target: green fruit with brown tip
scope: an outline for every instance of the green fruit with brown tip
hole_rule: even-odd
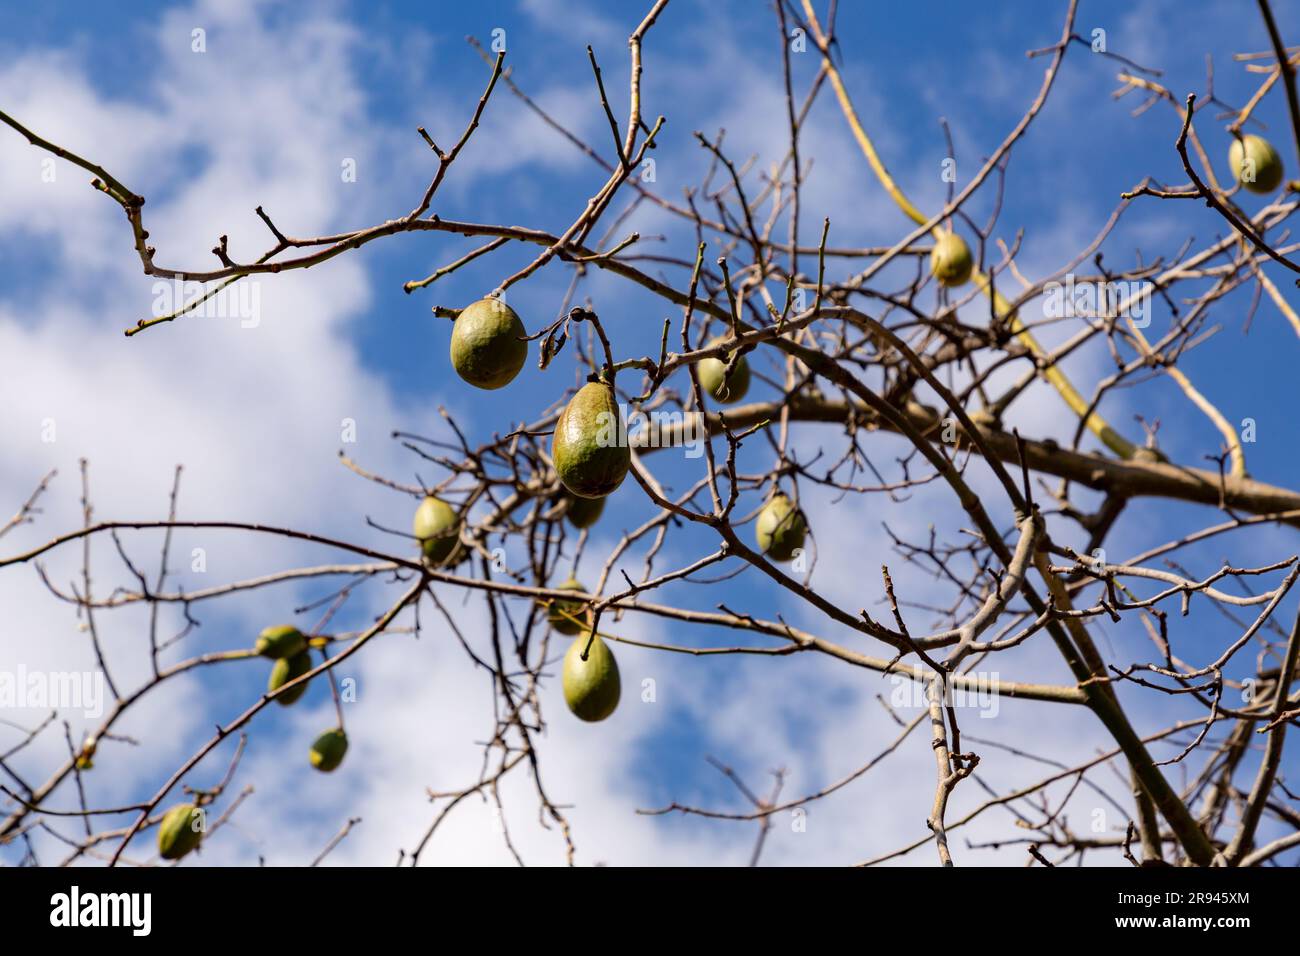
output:
[[[566,496],[567,506],[564,515],[571,525],[578,529],[586,529],[595,524],[603,512],[606,498],[583,498],[571,496]]]
[[[525,363],[528,353],[527,332],[519,317],[508,305],[496,298],[488,297],[477,301],[462,310],[455,320],[450,345],[450,357],[457,374],[468,383],[482,389],[491,390],[502,388],[514,379]]]
[[[955,287],[963,285],[970,279],[973,269],[973,259],[970,249],[962,237],[954,232],[945,232],[936,241],[931,253],[930,260],[931,271],[935,278],[945,287]]]
[[[205,817],[203,810],[192,804],[179,804],[169,809],[164,815],[159,825],[158,836],[158,847],[161,858],[168,860],[178,860],[199,846],[204,835]]]
[[[1237,181],[1248,191],[1259,194],[1268,194],[1277,189],[1284,177],[1284,169],[1281,157],[1269,141],[1257,135],[1248,134],[1238,139],[1234,138],[1229,148],[1229,164]]]
[[[760,551],[770,559],[780,562],[789,562],[804,544],[807,530],[806,522],[802,513],[786,495],[778,493],[766,503],[759,513],[755,527],[756,540]]]
[[[420,542],[424,558],[436,566],[445,562],[456,548],[459,541],[459,518],[449,504],[433,495],[425,497],[417,509],[413,521],[413,534]]]
[[[560,634],[573,635],[579,633],[590,619],[586,601],[567,601],[560,599],[546,601],[548,623]],[[576,578],[570,577],[558,586],[557,590],[573,591],[585,593],[586,589]]]
[[[595,382],[584,385],[572,398],[557,420],[552,443],[552,458],[559,479],[570,493],[580,498],[598,498],[610,494],[622,483],[630,466],[630,450],[627,443],[625,428],[613,389],[604,383]]]
[[[263,630],[256,641],[255,652],[261,656],[276,659],[285,658],[304,651],[307,647],[306,637],[296,628],[289,625],[269,626]]]
[[[751,377],[747,359],[742,356],[737,359],[729,378],[726,374],[726,361],[716,358],[707,358],[700,360],[697,366],[697,374],[701,388],[715,400],[724,404],[732,404],[743,399],[748,390]],[[706,347],[713,347],[727,341],[726,337],[718,337],[707,343]]]
[[[268,683],[268,693],[273,693],[283,686],[309,672],[312,668],[311,656],[306,650],[295,655],[277,660],[273,666]],[[286,706],[293,704],[304,694],[310,681],[307,681],[274,698],[277,703]]]
[[[323,732],[312,744],[309,754],[310,763],[314,768],[323,772],[332,772],[340,765],[346,753],[348,744],[345,732],[340,727]]]
[[[583,634],[575,639],[565,655],[562,671],[562,685],[566,702],[570,710],[580,719],[590,722],[600,721],[611,715],[619,703],[621,688],[618,668],[613,653],[599,636],[591,638],[588,650],[589,635]],[[587,649],[587,659],[583,661],[582,654]]]

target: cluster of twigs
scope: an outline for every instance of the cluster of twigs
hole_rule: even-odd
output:
[[[751,806],[743,813],[675,803],[655,811],[758,824],[756,863],[775,816],[834,797],[928,725],[936,770],[923,836],[869,862],[882,862],[932,842],[943,865],[953,864],[950,834],[996,807],[1011,809],[1023,834],[995,842],[1050,866],[1104,850],[1135,865],[1251,866],[1275,862],[1300,844],[1300,805],[1280,772],[1286,733],[1300,716],[1300,629],[1274,620],[1300,573],[1296,555],[1194,573],[1177,562],[1179,551],[1260,525],[1300,526],[1300,492],[1251,479],[1239,434],[1177,363],[1207,337],[1214,304],[1243,286],[1270,300],[1300,334],[1300,321],[1266,269],[1300,270],[1283,229],[1300,204],[1290,186],[1252,215],[1216,177],[1196,125],[1212,102],[1237,136],[1264,95],[1280,84],[1300,148],[1294,49],[1283,46],[1266,0],[1259,1],[1272,49],[1240,58],[1262,79],[1257,95],[1235,110],[1208,94],[1181,100],[1150,71],[1120,57],[1120,95],[1139,90],[1180,114],[1177,149],[1189,182],[1171,187],[1145,180],[1121,199],[1101,232],[1058,271],[1031,281],[1016,267],[1017,248],[995,238],[1006,162],[1048,99],[1069,51],[1081,43],[1072,2],[1057,42],[1028,54],[1047,62],[1042,84],[1019,122],[973,175],[930,215],[915,208],[893,179],[858,115],[840,71],[832,10],[820,20],[811,0],[776,2],[789,143],[782,161],[759,171],[701,135],[710,166],[702,184],[675,201],[635,174],[666,120],[642,117],[642,48],[669,0],[657,0],[631,35],[629,109],[620,123],[593,53],[587,49],[612,142],[590,145],[539,107],[495,55],[486,88],[460,138],[445,151],[421,128],[438,168],[411,212],[362,230],[312,238],[291,238],[259,207],[274,242],[261,254],[239,261],[220,237],[212,270],[159,266],[145,226],[144,199],[97,165],[47,141],[2,112],[0,119],[40,147],[92,173],[94,186],[122,206],[145,273],[208,282],[208,296],[247,277],[311,267],[388,235],[431,230],[484,241],[405,289],[412,294],[508,246],[535,247],[535,257],[497,285],[504,292],[554,262],[573,273],[555,324],[536,332],[544,369],[570,340],[591,372],[616,380],[620,400],[641,411],[701,412],[710,438],[694,481],[675,492],[656,474],[654,453],[675,439],[632,440],[632,477],[652,512],[615,542],[586,593],[593,629],[608,640],[690,655],[822,655],[863,671],[900,676],[924,686],[928,707],[840,779],[814,792],[790,794],[783,771],[766,799],[720,763]],[[531,777],[545,825],[559,828],[572,864],[576,845],[559,797],[544,782],[536,742],[545,722],[539,692],[556,658],[543,607],[584,552],[589,533],[572,531],[546,442],[563,401],[524,426],[476,445],[446,416],[455,441],[399,436],[437,478],[426,486],[402,485],[343,457],[343,465],[395,494],[446,496],[467,518],[460,535],[466,560],[452,567],[427,565],[408,539],[391,553],[298,529],[176,518],[176,485],[167,521],[96,521],[84,486],[85,525],[0,559],[0,569],[36,565],[55,548],[86,546],[85,577],[69,589],[40,574],[47,589],[77,609],[108,681],[113,701],[86,745],[67,738],[67,757],[38,782],[13,770],[14,756],[61,725],[53,716],[0,749],[0,844],[47,833],[69,848],[66,861],[144,862],[140,833],[157,824],[163,804],[228,737],[247,734],[274,697],[339,665],[380,635],[427,629],[429,609],[495,683],[497,702],[479,776],[453,792],[430,792],[431,819],[400,862],[416,864],[437,830],[467,798],[501,801],[500,782],[511,772]],[[311,641],[320,658],[308,675],[252,702],[133,806],[88,807],[80,781],[90,752],[122,744],[114,729],[126,711],[174,676],[252,656],[252,649],[211,652],[168,662],[209,600],[317,579],[342,581]],[[770,493],[868,497],[904,509],[914,488],[946,485],[967,526],[957,541],[893,539],[898,558],[936,576],[938,599],[904,600],[884,568],[887,616],[840,605],[817,589],[815,566],[781,567],[755,548],[745,526]],[[606,177],[563,232],[440,218],[437,192],[502,86],[588,157]],[[913,226],[888,248],[846,248],[801,234],[808,160],[799,143],[813,101],[831,91],[866,163]],[[1069,670],[1069,683],[997,682],[1000,696],[1091,712],[1101,750],[1073,767],[963,732],[953,693],[984,688],[990,665],[1049,643]],[[190,592],[171,585],[168,550],[173,531],[205,527],[276,536],[351,555],[354,563],[315,564]],[[1210,468],[1167,460],[1152,428],[1141,442],[1125,438],[1098,411],[1110,392],[1166,376],[1223,437]],[[1222,220],[1223,237],[1118,271],[1103,265],[1102,246],[1136,201],[1195,198]],[[649,600],[666,584],[710,584],[747,568],[808,607],[849,643],[723,605],[707,612]],[[657,355],[625,355],[578,290],[594,269],[635,284],[673,306]],[[1067,274],[1078,283],[1141,283],[1169,320],[1142,328],[1125,304],[1069,317],[1070,337],[1048,349],[1030,307]],[[1145,498],[1197,503],[1210,522],[1123,561],[1103,557],[1108,535]],[[151,676],[137,688],[114,685],[98,643],[96,617],[133,604],[150,606]],[[953,225],[969,237],[977,258],[971,285],[928,298],[927,241]],[[735,365],[743,355],[757,368],[767,398],[721,408],[704,396],[695,369],[707,357]],[[639,233],[617,239],[621,225],[648,203],[692,226],[699,240],[689,256],[646,253]],[[1002,424],[1015,408],[1051,388],[1078,420],[1071,443],[1020,435]],[[332,611],[366,580],[393,586],[389,607],[360,633],[323,633]],[[648,644],[617,633],[627,614],[649,615],[724,636],[715,646]],[[1097,647],[1091,622],[1140,621],[1152,644],[1148,660],[1120,662]],[[1198,715],[1140,734],[1121,703],[1121,690],[1199,707]],[[1052,767],[1037,783],[999,794],[976,773],[1007,751]],[[1122,821],[1105,833],[1078,833],[1062,811],[1079,788],[1093,789]],[[91,591],[88,542],[106,536],[113,541],[129,582],[98,598]],[[1083,395],[1062,372],[1064,359],[1100,343],[1114,359],[1114,371]],[[1223,646],[1188,645],[1179,618],[1216,607],[1239,633]],[[484,641],[463,633],[442,594],[452,588],[482,598],[491,625]],[[166,534],[156,574],[133,564],[121,536],[140,529]],[[666,543],[688,525],[714,542],[683,566],[661,568]],[[801,457],[798,434],[839,426],[838,458]],[[790,37],[811,43],[819,66],[806,91],[796,94]],[[947,811],[951,794],[979,779],[989,798],[954,820]],[[224,798],[236,774],[242,744],[218,785],[191,791],[204,806]],[[49,475],[0,534],[36,520]],[[202,300],[129,328],[128,336],[184,319]],[[964,208],[975,194],[997,194],[988,222],[975,223]],[[185,628],[166,637],[158,609],[178,607]],[[767,463],[755,471],[744,443],[766,442]],[[1120,768],[1125,794],[1113,796],[1101,771]],[[97,830],[96,818],[127,813],[128,824]],[[1193,768],[1177,786],[1165,772],[1171,763]],[[890,465],[879,464],[880,447],[906,448]],[[643,569],[635,579],[622,566],[639,556]],[[918,607],[934,621],[917,628]]]

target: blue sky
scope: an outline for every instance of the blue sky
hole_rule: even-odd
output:
[[[363,519],[405,528],[411,502],[346,475],[335,462],[341,417],[359,423],[354,458],[403,482],[436,477],[388,437],[393,430],[432,432],[444,404],[475,439],[505,431],[556,399],[579,376],[571,348],[544,374],[531,361],[509,390],[469,395],[446,366],[449,325],[430,311],[479,298],[534,254],[509,248],[408,296],[401,286],[464,254],[476,241],[431,234],[389,238],[309,272],[261,281],[263,320],[255,331],[189,318],[127,340],[120,332],[148,312],[153,281],[141,275],[120,212],[65,164],[56,183],[33,187],[39,156],[6,128],[0,139],[0,353],[11,367],[4,379],[0,510],[17,504],[49,467],[61,472],[41,524],[8,538],[32,543],[77,520],[77,458],[90,457],[101,518],[159,513],[176,463],[184,461],[183,515],[273,520],[391,545]],[[301,8],[250,1],[230,4],[34,5],[9,12],[0,54],[0,108],[108,168],[141,195],[162,264],[211,268],[214,239],[227,233],[237,259],[261,253],[267,233],[252,211],[260,202],[287,233],[312,236],[401,216],[416,203],[436,164],[414,129],[423,124],[442,146],[459,136],[488,75],[466,38],[504,29],[510,68],[523,89],[607,156],[609,143],[584,50],[595,48],[617,113],[626,110],[626,35],[644,13],[645,2],[337,3]],[[759,783],[768,767],[791,768],[786,795],[818,789],[883,749],[894,731],[873,697],[890,685],[818,659],[679,659],[621,648],[625,679],[652,676],[663,690],[654,707],[626,705],[608,725],[581,727],[552,694],[551,786],[573,803],[582,862],[744,862],[753,828],[631,813],[675,800],[737,809],[732,787],[702,759],[712,753]],[[330,714],[320,686],[297,709],[261,718],[243,770],[257,790],[236,832],[205,850],[206,862],[303,862],[358,804],[367,821],[339,852],[346,861],[388,863],[432,817],[422,791],[467,783],[491,714],[488,688],[436,633],[418,643],[396,636],[356,665],[362,691],[347,770],[325,780],[280,755],[300,752]],[[994,5],[842,3],[838,27],[845,78],[889,168],[915,203],[928,212],[943,202],[941,115],[951,124],[962,185],[1026,110],[1047,61],[1023,55],[1059,36],[1064,3],[1008,2]],[[1175,113],[1162,103],[1136,119],[1137,94],[1111,100],[1119,63],[1073,46],[1049,104],[1011,159],[997,237],[1022,243],[1017,265],[1032,278],[1055,270],[1093,237],[1125,191],[1146,176],[1181,183]],[[734,159],[778,160],[787,143],[776,18],[767,4],[673,1],[645,44],[644,113],[668,118],[656,152],[656,189],[675,199],[709,163],[691,134],[723,129]],[[500,88],[432,207],[441,217],[563,230],[605,176]],[[1254,476],[1293,485],[1295,334],[1266,301],[1244,335],[1248,289],[1215,306],[1219,333],[1180,364],[1233,422],[1254,417],[1261,437],[1246,450]],[[1077,30],[1105,29],[1109,49],[1158,70],[1177,96],[1204,88],[1205,54],[1213,55],[1217,96],[1239,107],[1259,82],[1230,57],[1268,45],[1258,18],[1218,4],[1084,2]],[[886,768],[811,809],[807,833],[776,827],[770,861],[852,863],[923,835],[930,753],[918,736]],[[882,560],[921,602],[936,586],[891,554],[881,525],[920,535],[931,520],[953,534],[962,522],[937,489],[924,489],[909,503],[812,501],[820,562],[814,583],[848,607],[876,607]],[[134,728],[167,727],[165,743],[109,751],[91,784],[105,804],[146,794],[257,691],[265,675],[252,665],[180,685]],[[806,130],[805,238],[829,215],[834,244],[892,243],[911,228],[872,178],[828,93],[820,97]],[[0,651],[47,666],[86,666],[75,619],[22,568],[0,576],[0,595],[23,609]],[[1136,201],[1103,249],[1111,269],[1211,242],[1225,224],[1197,203]],[[1141,436],[1134,415],[1162,421],[1162,447],[1178,461],[1201,466],[1219,436],[1166,380],[1111,395],[1102,409],[1124,434]],[[583,284],[623,356],[656,352],[667,303],[601,274]],[[1105,740],[1086,712],[1046,713],[1007,701],[1002,719],[971,733],[1079,757]],[[208,609],[187,651],[245,646],[262,623],[320,594],[304,586]],[[749,573],[722,587],[671,587],[664,598],[705,609],[724,602],[857,642]],[[316,558],[300,548],[210,536],[180,542],[210,549],[209,577],[228,578]],[[1124,555],[1217,520],[1206,508],[1145,503],[1109,544]],[[1294,533],[1265,529],[1189,550],[1182,559],[1196,570],[1281,559],[1296,550]],[[506,862],[488,808],[467,807],[429,862]],[[531,332],[554,319],[570,273],[553,264],[510,295]],[[539,830],[524,786],[507,794],[507,815],[531,862],[560,862],[555,836]],[[690,258],[694,234],[679,221],[642,209],[619,230],[641,229],[648,251]],[[1068,439],[1074,422],[1055,395],[1042,390],[1010,417],[1030,434]],[[584,566],[651,512],[631,483],[618,493]],[[1179,637],[1198,649],[1232,636],[1235,625],[1204,610]],[[630,618],[628,636],[703,644],[718,636]],[[1270,94],[1254,114],[1293,163],[1283,100]],[[1137,623],[1096,629],[1123,660],[1148,655]],[[1066,368],[1086,390],[1114,366],[1102,348],[1075,356]],[[1063,679],[1061,664],[1030,648],[1003,676]],[[988,778],[1002,788],[1030,778],[1032,764],[989,754]],[[140,620],[120,611],[112,649],[130,673]],[[390,592],[371,584],[335,626],[362,626]],[[666,556],[682,564],[714,547],[707,533],[686,528]],[[1229,139],[1207,109],[1197,126],[1222,174]],[[691,481],[699,462],[663,456],[665,481]],[[1138,722],[1165,720],[1178,709],[1133,697]],[[793,59],[800,91],[817,68],[811,52]],[[1278,9],[1283,35],[1300,37],[1300,10]],[[966,208],[981,223],[995,201],[987,187]],[[34,422],[58,420],[60,441],[40,443]],[[811,454],[836,436],[811,429],[799,447]],[[903,447],[881,435],[878,460],[887,464]],[[971,829],[984,838],[1007,831],[1006,819]],[[218,777],[228,747],[195,774]],[[190,51],[192,28],[206,29],[207,52]],[[905,265],[883,275],[882,287],[909,281]],[[748,463],[766,462],[767,445],[750,443]],[[968,862],[1020,861],[971,851]],[[122,572],[104,553],[104,581]],[[75,574],[72,554],[50,563]],[[955,806],[979,802],[971,787]],[[356,182],[338,173],[352,159]]]

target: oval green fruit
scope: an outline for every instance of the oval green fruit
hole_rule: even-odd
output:
[[[1248,134],[1239,139],[1234,138],[1229,148],[1229,164],[1237,181],[1248,191],[1259,194],[1267,194],[1276,190],[1283,180],[1284,170],[1281,157],[1269,141],[1257,135]]]
[[[580,498],[600,498],[617,489],[624,479],[630,466],[630,451],[615,394],[610,386],[597,382],[584,385],[572,398],[557,421],[552,442],[552,457],[558,477],[568,491]]]
[[[595,524],[603,512],[606,498],[583,498],[565,495],[568,505],[564,515],[571,525],[579,530],[588,528]]]
[[[449,504],[433,495],[425,497],[417,509],[413,521],[413,534],[419,541],[425,559],[437,566],[449,558],[459,542],[459,518]]]
[[[589,620],[588,607],[585,601],[565,601],[559,599],[546,602],[548,623],[559,633],[572,636],[583,630],[585,622]],[[571,577],[557,586],[559,590],[573,591],[585,593],[586,589],[576,578]]]
[[[726,362],[716,358],[708,358],[700,360],[697,366],[697,374],[702,389],[714,399],[723,404],[732,404],[744,399],[750,384],[750,371],[746,357],[742,356],[737,361],[728,380],[726,373]],[[713,347],[726,341],[726,337],[719,337],[708,342],[706,347]]]
[[[268,683],[268,693],[274,692],[286,684],[309,672],[312,668],[311,656],[307,650],[289,657],[278,659],[273,666]],[[304,694],[310,681],[308,681],[276,697],[276,702],[285,706],[293,704]]]
[[[332,772],[340,765],[346,753],[348,744],[345,732],[340,727],[323,732],[313,743],[310,750],[309,757],[312,766],[323,772]]]
[[[307,646],[306,638],[297,628],[289,625],[269,626],[263,630],[256,641],[255,648],[256,653],[265,657],[276,659],[292,656],[305,650]]]
[[[527,332],[518,315],[507,305],[498,299],[489,297],[476,301],[461,311],[454,323],[450,346],[450,357],[457,374],[468,383],[482,389],[491,390],[502,388],[514,379],[525,363],[528,353]]]
[[[159,825],[158,836],[158,847],[161,858],[169,860],[178,860],[199,846],[204,834],[204,812],[198,807],[192,804],[179,804],[169,809],[164,815]]]
[[[955,287],[963,285],[970,279],[973,269],[973,261],[971,251],[962,237],[954,232],[945,232],[935,243],[930,256],[931,273],[945,287]]]
[[[805,518],[786,495],[778,493],[766,503],[759,513],[755,527],[756,540],[760,551],[773,560],[780,562],[790,561],[794,557],[794,553],[804,545],[807,529]]]
[[[619,702],[621,690],[619,672],[613,653],[599,636],[591,638],[587,659],[582,660],[582,654],[588,643],[588,635],[584,634],[575,639],[565,655],[562,672],[562,685],[566,702],[570,710],[580,719],[590,722],[601,721],[613,713]]]

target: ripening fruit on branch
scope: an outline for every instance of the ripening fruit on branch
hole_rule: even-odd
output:
[[[348,744],[345,732],[340,728],[334,728],[323,733],[313,742],[309,754],[311,765],[322,772],[331,772],[340,765],[346,753]]]
[[[468,383],[482,389],[491,390],[502,388],[514,379],[526,361],[528,352],[527,332],[518,315],[507,305],[498,299],[489,297],[476,301],[460,312],[454,323],[450,346],[450,357],[457,374]]]
[[[589,621],[589,611],[586,601],[567,601],[556,599],[547,602],[547,621],[558,633],[572,635],[579,633]],[[586,589],[576,578],[570,577],[559,585],[557,589],[585,593]]]
[[[425,497],[417,509],[413,521],[413,534],[420,542],[424,558],[435,566],[445,562],[456,548],[459,541],[459,519],[454,510],[446,502],[430,494]]]
[[[806,522],[802,513],[786,495],[779,493],[771,498],[760,511],[755,526],[756,541],[759,549],[764,555],[778,562],[790,562],[797,550],[803,548],[807,530]]]
[[[204,813],[200,808],[192,804],[179,804],[167,810],[160,823],[158,833],[158,847],[161,858],[169,860],[178,860],[199,846],[203,837]]]
[[[605,498],[583,498],[565,494],[564,499],[568,504],[563,515],[571,525],[580,530],[589,528],[598,521],[605,507]]]
[[[93,736],[88,735],[85,739],[75,761],[76,769],[83,771],[93,769],[94,766],[93,759],[97,749],[97,739]]]
[[[1281,157],[1269,141],[1257,135],[1247,134],[1238,139],[1234,138],[1229,148],[1229,163],[1237,182],[1249,191],[1258,194],[1267,194],[1276,190],[1283,180],[1284,170]]]
[[[279,659],[291,656],[306,650],[307,642],[303,634],[295,627],[288,625],[266,627],[256,641],[255,648],[256,654],[273,659]]]
[[[555,426],[551,454],[558,477],[568,491],[580,498],[598,498],[610,494],[622,483],[630,466],[630,451],[614,390],[600,381],[585,385],[575,394],[561,414]]]
[[[589,635],[585,633],[575,639],[565,655],[562,671],[562,685],[566,703],[571,711],[582,720],[590,722],[602,721],[615,711],[620,698],[621,688],[618,668],[613,653],[599,636],[591,637],[587,660],[583,660],[582,655],[588,644]]]
[[[283,686],[309,672],[312,668],[311,656],[306,650],[289,657],[275,660],[268,682],[268,693],[274,692]],[[310,681],[307,681],[276,697],[276,702],[285,706],[293,704],[304,694]]]
[[[720,403],[731,404],[744,399],[750,384],[750,371],[746,357],[742,356],[737,359],[728,380],[726,373],[726,362],[716,358],[708,358],[700,360],[697,366],[697,373],[700,385],[704,392]],[[726,341],[726,337],[718,337],[708,342],[706,347],[716,346]]]
[[[930,262],[931,272],[939,283],[949,288],[961,286],[970,279],[973,269],[973,261],[970,249],[962,237],[954,232],[946,231],[936,241],[931,253]]]

